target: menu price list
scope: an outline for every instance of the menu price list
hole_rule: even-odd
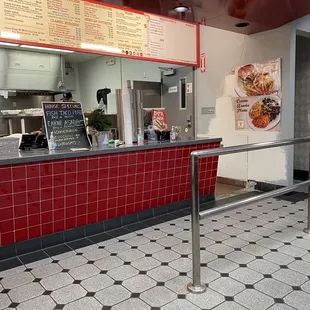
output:
[[[49,140],[52,132],[54,136],[57,147],[57,149],[84,148],[90,148],[90,142],[87,135],[84,117],[81,103],[67,103],[43,102],[42,104],[44,115],[44,119],[46,132]]]
[[[128,11],[85,0],[0,0],[0,29],[2,38],[42,44],[49,44],[54,46],[86,50],[91,49],[106,52],[157,59],[177,61],[196,64],[197,59],[196,46],[196,37],[197,25],[189,24],[179,21],[154,15]],[[183,40],[177,40],[178,33],[182,33]]]

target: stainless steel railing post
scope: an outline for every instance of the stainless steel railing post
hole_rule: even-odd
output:
[[[206,285],[201,283],[200,255],[200,218],[199,214],[200,210],[199,199],[199,157],[195,155],[191,155],[191,167],[192,199],[192,213],[191,217],[192,233],[192,253],[193,275],[193,282],[188,284],[188,289],[190,292],[198,294],[206,292]]]
[[[310,234],[310,185],[308,188],[308,207],[307,205],[308,210],[307,225],[307,226],[304,230],[304,232]],[[309,163],[308,170],[309,168],[308,175],[308,180],[310,180],[310,146],[309,148]]]

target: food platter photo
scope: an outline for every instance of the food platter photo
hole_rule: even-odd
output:
[[[240,67],[236,70],[235,77],[235,91],[239,97],[269,95],[278,93],[280,89],[279,75],[279,71],[272,69],[272,67],[264,66],[266,67],[251,64]]]
[[[261,96],[253,98],[249,100],[249,108],[246,116],[246,120],[248,124],[249,128],[250,128],[256,131],[268,131],[274,128],[278,125],[280,121],[281,111],[281,99],[276,95],[272,95],[268,96]]]

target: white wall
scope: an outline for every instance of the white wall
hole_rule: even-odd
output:
[[[292,83],[294,79],[294,69],[291,50],[291,25],[287,25],[277,29],[249,36],[234,33],[208,27],[201,27],[201,52],[205,52],[207,57],[207,73],[201,73],[197,70],[197,123],[198,134],[206,136],[215,136],[222,137],[225,146],[258,142],[289,138],[294,137],[294,95]],[[238,65],[274,59],[282,58],[282,89],[283,93],[281,123],[281,129],[280,133],[272,132],[235,131],[233,100],[234,94],[232,68]],[[285,185],[293,182],[293,147],[275,149],[246,154],[240,154],[227,156],[220,159],[219,172],[220,176],[242,180],[252,180]],[[216,108],[216,115],[201,115],[200,110],[202,106],[212,106]]]

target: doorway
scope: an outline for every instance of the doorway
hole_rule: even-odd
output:
[[[310,38],[298,35],[296,37],[296,61],[295,90],[295,104],[294,127],[294,137],[296,138],[309,135],[309,131],[310,127],[308,119],[308,113],[310,110],[310,99],[309,101],[310,86],[309,82],[310,76]],[[309,166],[309,150],[307,144],[299,144],[294,146],[294,181],[297,182],[308,180]]]
[[[194,69],[191,67],[182,67],[178,68],[170,68],[161,72],[162,88],[162,105],[165,109],[166,113],[167,121],[169,128],[173,126],[180,126],[182,139],[187,140],[191,140],[195,138],[194,101]]]

